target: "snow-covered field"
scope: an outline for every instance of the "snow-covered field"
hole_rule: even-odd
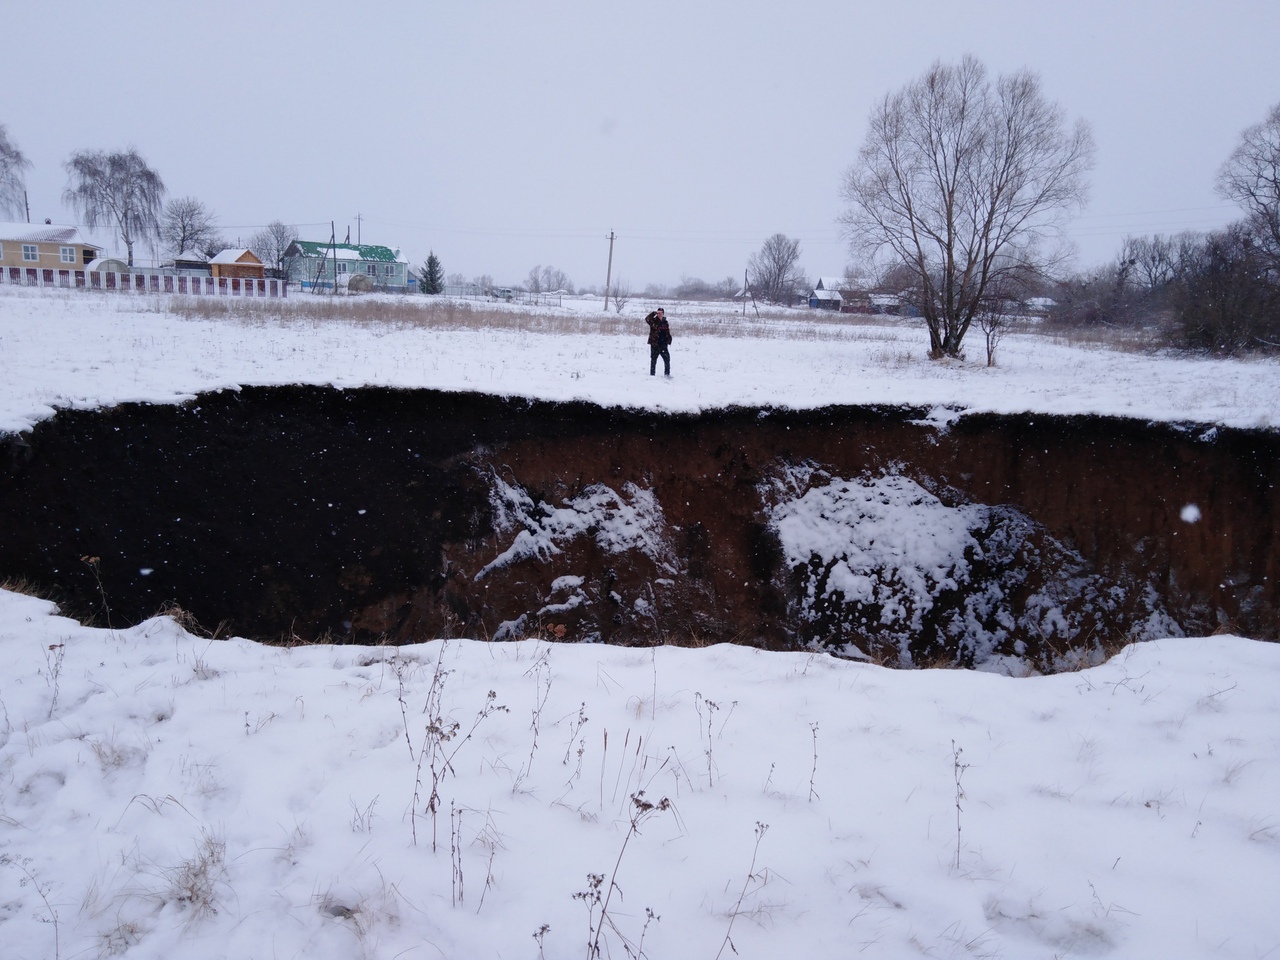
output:
[[[193,637],[167,619],[115,630],[80,627],[40,600],[0,590],[0,957],[208,958],[579,957],[761,957],[1280,957],[1280,647],[1229,636],[1153,641],[1081,672],[1019,679],[977,673],[896,671],[809,654],[777,654],[736,647],[638,649],[455,640],[402,648],[281,648]],[[911,325],[813,325],[802,313],[714,335],[680,336],[694,308],[672,308],[674,379],[648,378],[643,337],[309,322],[183,320],[153,308],[155,301],[0,288],[0,431],[23,430],[58,407],[182,399],[204,389],[291,382],[435,387],[685,410],[737,404],[905,403],[954,410],[1095,413],[1273,428],[1280,405],[1280,364],[1120,353],[1010,336],[995,368],[924,361],[924,333]]]
[[[181,319],[156,309],[159,297],[73,294],[0,285],[0,431],[23,429],[61,407],[96,406],[135,400],[171,402],[208,390],[244,384],[315,383],[354,386],[370,384],[484,392],[674,410],[695,410],[738,404],[802,408],[837,404],[901,403],[994,412],[1085,413],[1270,428],[1280,425],[1280,361],[1238,361],[1139,354],[1059,345],[1042,336],[1010,336],[1001,344],[996,368],[983,367],[981,336],[975,331],[969,344],[970,363],[938,363],[926,360],[927,336],[918,322],[837,325],[799,310],[758,323],[723,311],[671,303],[673,379],[649,378],[642,302],[627,304],[634,336],[568,333],[551,336],[524,331],[320,322],[273,323],[268,302],[242,322]],[[558,310],[538,310],[549,319],[591,317],[581,301]],[[686,336],[681,327],[711,318],[724,334]],[[300,294],[289,303],[295,308],[309,298]]]

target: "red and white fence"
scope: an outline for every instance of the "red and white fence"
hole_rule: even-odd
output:
[[[225,296],[259,298],[287,298],[288,282],[276,279],[238,278],[98,271],[10,266],[0,268],[0,283],[97,291],[182,294],[206,296]]]

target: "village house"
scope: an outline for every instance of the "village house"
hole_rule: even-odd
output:
[[[808,298],[809,306],[815,309],[827,309],[839,312],[851,291],[852,286],[851,282],[843,278],[831,277],[821,277],[817,281]]]
[[[35,224],[16,222],[0,222],[0,266],[8,270],[84,270],[99,254],[101,248],[84,241],[77,227],[47,223]]]
[[[220,252],[208,261],[208,266],[212,276],[218,278],[261,279],[265,277],[264,263],[250,249],[227,249]]]
[[[290,281],[297,282],[302,290],[319,289],[332,289],[336,281],[338,288],[347,287],[352,277],[358,276],[367,277],[374,287],[403,291],[408,289],[408,261],[397,251],[382,245],[321,242],[298,240],[292,243],[285,252]]]

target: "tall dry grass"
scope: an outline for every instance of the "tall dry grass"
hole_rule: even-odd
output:
[[[151,310],[188,320],[226,322],[258,326],[301,326],[319,323],[338,323],[390,331],[425,328],[438,331],[489,331],[571,335],[635,336],[644,332],[643,319],[638,315],[579,313],[437,298],[383,297],[342,297],[301,295],[292,300],[214,299],[176,296],[144,301]],[[897,340],[897,335],[890,329],[903,323],[895,318],[780,310],[749,311],[746,315],[685,304],[670,312],[675,336],[743,337],[812,340]]]

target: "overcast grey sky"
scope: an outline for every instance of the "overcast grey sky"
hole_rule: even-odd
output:
[[[327,240],[330,220],[366,240],[401,248],[415,264],[434,249],[448,271],[518,283],[534,264],[559,266],[579,285],[603,285],[610,230],[617,232],[613,271],[634,285],[740,276],[750,253],[775,231],[798,237],[809,276],[840,274],[850,258],[836,222],[841,176],[856,157],[872,103],[922,73],[935,60],[975,54],[996,74],[1026,66],[1040,73],[1047,96],[1092,124],[1098,147],[1090,204],[1072,228],[1082,266],[1108,260],[1125,234],[1215,228],[1237,215],[1213,190],[1214,174],[1241,132],[1280,98],[1280,4],[1274,0],[948,0],[725,2],[720,0],[391,2],[230,0],[217,4],[132,0],[73,6],[0,0],[0,69],[8,80],[0,120],[34,165],[26,177],[33,219],[75,220],[60,198],[67,181],[63,164],[73,150],[137,148],[164,179],[171,196],[195,195],[215,210],[232,242],[276,218],[300,225],[303,238]]]

